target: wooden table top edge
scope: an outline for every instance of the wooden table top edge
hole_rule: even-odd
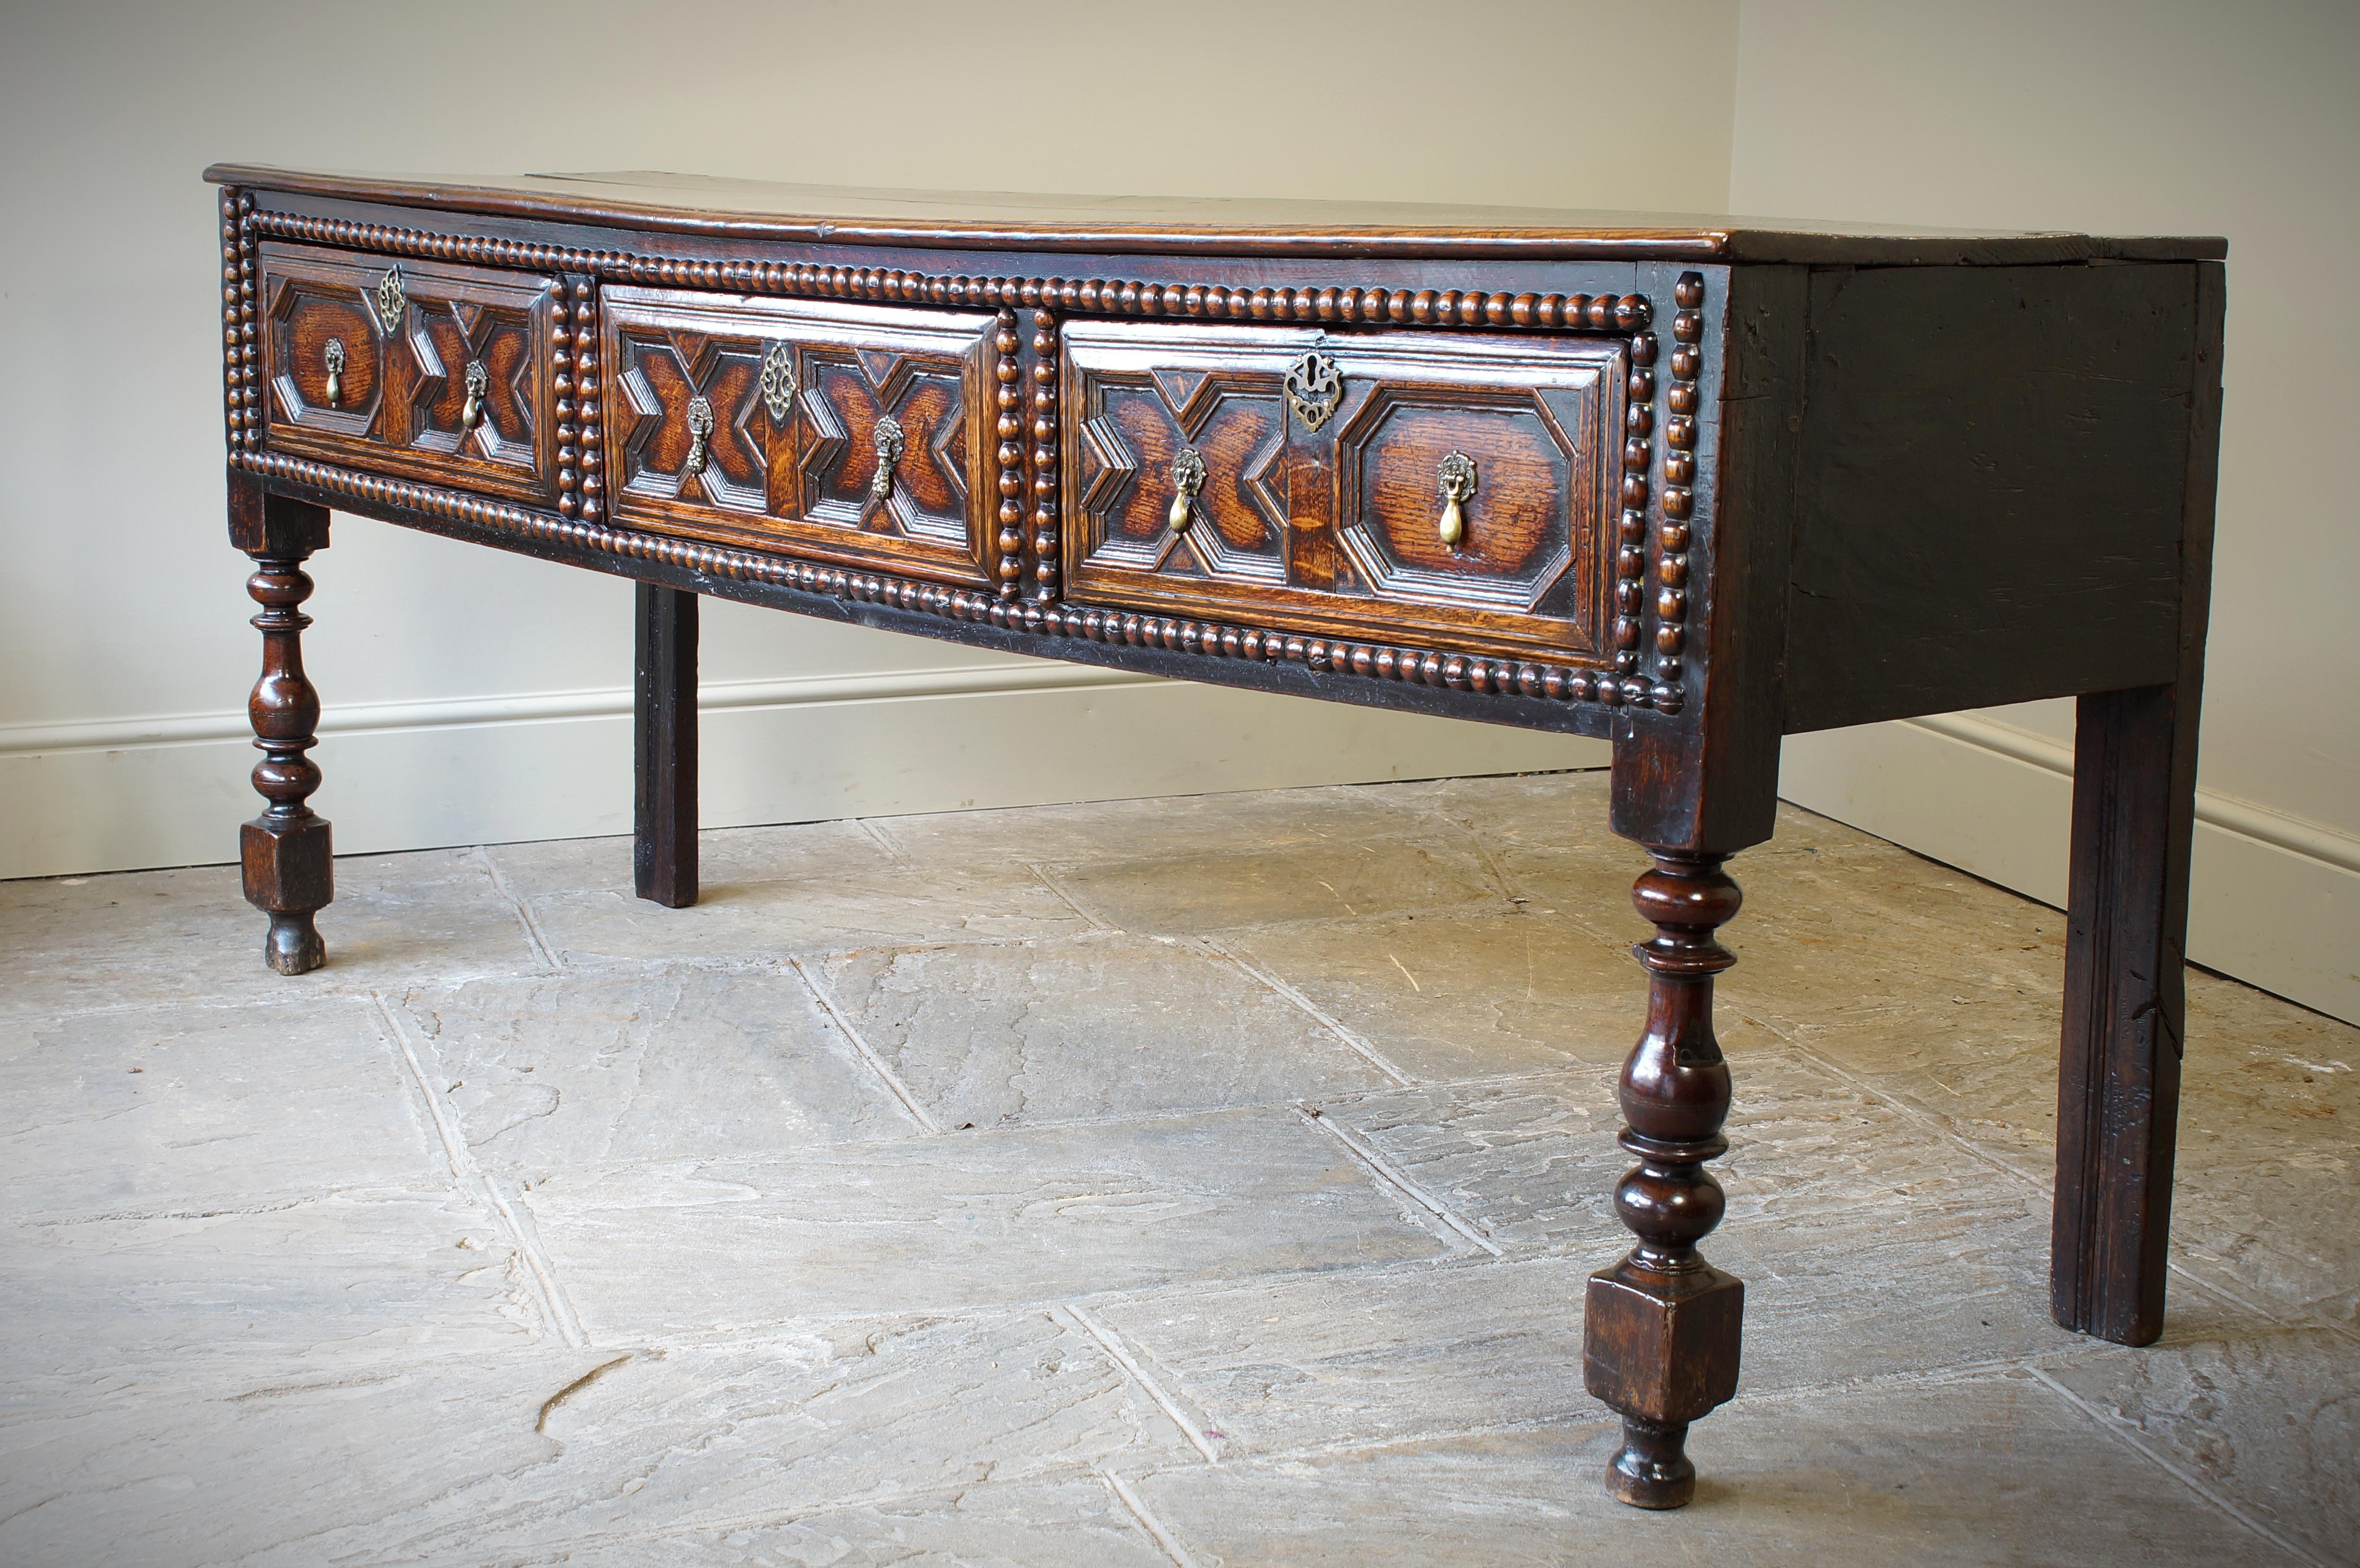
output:
[[[460,176],[304,170],[224,161],[203,170],[207,182],[303,196],[378,201],[425,210],[509,219],[612,223],[677,234],[784,242],[1191,255],[1645,259],[1833,265],[2046,265],[2079,261],[2184,261],[2224,258],[2225,238],[2197,235],[2095,235],[2068,232],[2009,232],[1701,214],[1345,201],[927,191],[699,178],[643,171]],[[967,218],[980,203],[995,215]]]

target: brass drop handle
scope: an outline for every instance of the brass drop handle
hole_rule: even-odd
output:
[[[469,361],[465,367],[464,378],[464,397],[461,417],[462,430],[471,430],[483,422],[486,398],[488,389],[488,373],[484,362]]]
[[[1192,506],[1206,481],[1207,472],[1201,454],[1194,447],[1183,447],[1175,457],[1171,471],[1175,492],[1168,512],[1168,524],[1173,532],[1185,532],[1193,518]]]
[[[708,454],[707,442],[714,427],[714,413],[709,401],[702,395],[692,397],[687,406],[686,420],[692,441],[683,467],[683,477],[700,474],[705,467]]]
[[[327,374],[324,393],[326,402],[331,408],[340,406],[343,388],[342,378],[346,361],[346,351],[340,339],[330,338],[324,345],[323,361]]]
[[[1438,470],[1440,493],[1444,505],[1438,526],[1438,537],[1447,547],[1457,550],[1465,534],[1466,525],[1464,504],[1472,497],[1476,488],[1476,468],[1473,460],[1462,452],[1453,450],[1442,459]]]
[[[902,427],[894,418],[886,415],[878,421],[873,434],[877,465],[869,488],[872,498],[881,499],[890,495],[893,482],[894,471],[902,454],[905,438]]]

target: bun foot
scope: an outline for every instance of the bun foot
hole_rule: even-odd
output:
[[[280,975],[295,976],[322,967],[326,960],[325,945],[316,928],[313,914],[308,911],[270,912],[270,922],[263,947],[268,966]]]
[[[1681,1508],[1693,1500],[1697,1471],[1683,1452],[1688,1423],[1659,1424],[1625,1417],[1623,1421],[1623,1444],[1609,1465],[1607,1480],[1610,1492],[1618,1501],[1639,1508],[1662,1510]]]

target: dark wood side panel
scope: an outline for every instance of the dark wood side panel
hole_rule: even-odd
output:
[[[1811,278],[1809,348],[1793,557],[1786,729],[1791,733],[2058,695],[2162,683],[2176,677],[2181,593],[2180,547],[2191,403],[2198,378],[2195,266],[2163,264],[1821,271]]]

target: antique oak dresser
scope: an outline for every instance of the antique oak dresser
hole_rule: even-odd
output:
[[[306,557],[328,543],[331,509],[632,578],[638,585],[638,891],[669,907],[694,901],[696,597],[712,595],[977,646],[1296,695],[1599,736],[1613,743],[1612,827],[1638,844],[1646,1022],[1619,1082],[1629,1170],[1612,1196],[1637,1245],[1588,1283],[1583,1380],[1624,1422],[1607,1483],[1627,1503],[1671,1508],[1692,1496],[1686,1430],[1735,1391],[1743,1287],[1699,1254],[1724,1207],[1711,1173],[1732,1092],[1710,1007],[1740,894],[1723,862],[1771,833],[1782,735],[2064,694],[2079,698],[2051,1308],[2063,1325],[2136,1345],[2159,1333],[2183,1010],[2181,964],[2217,442],[2224,246],[2219,240],[1892,231],[1544,211],[902,193],[623,174],[460,182],[219,166],[230,539],[253,559],[264,671],[250,701],[265,811],[243,830],[246,895],[268,915],[268,963],[292,975],[325,960],[313,916],[332,897],[329,824],[310,809],[319,699],[300,667]]]

